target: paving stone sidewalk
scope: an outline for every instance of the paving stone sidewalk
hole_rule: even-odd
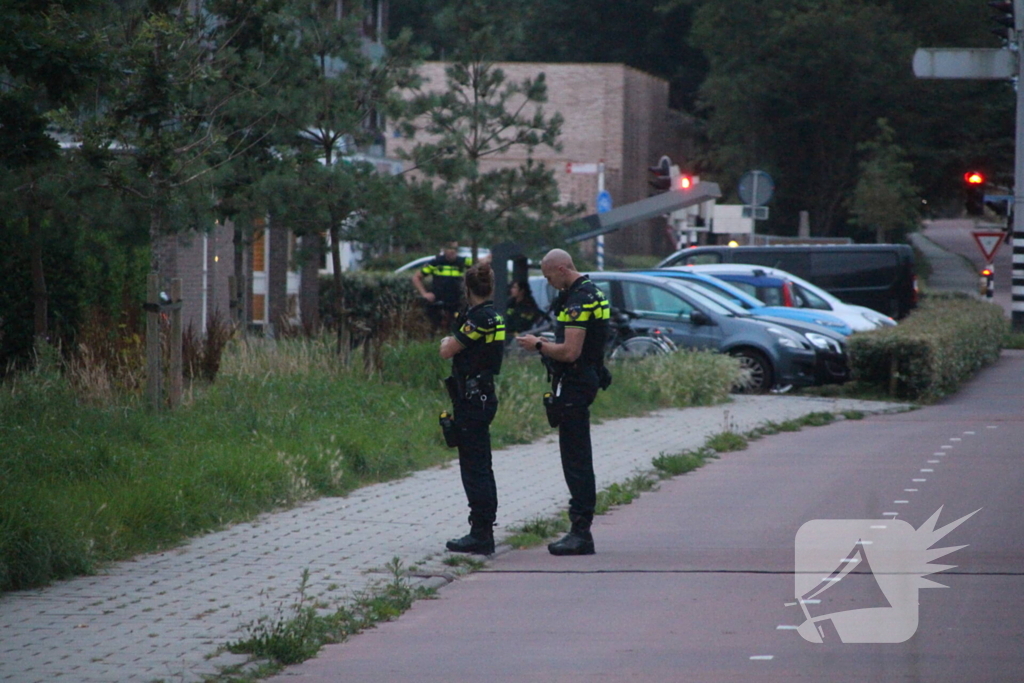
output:
[[[442,564],[444,540],[465,532],[467,509],[457,467],[449,466],[422,471],[404,479],[359,489],[346,497],[323,499],[198,538],[179,548],[112,565],[98,575],[61,582],[50,587],[0,596],[0,682],[30,683],[65,679],[79,683],[137,681],[200,681],[225,665],[245,662],[245,657],[216,653],[223,644],[246,636],[245,625],[295,602],[303,570],[310,570],[307,594],[336,607],[376,581],[390,577],[382,567],[394,557],[417,567],[417,581],[438,584],[451,569]],[[653,457],[699,447],[708,436],[729,429],[748,431],[769,420],[778,422],[819,411],[889,412],[908,408],[899,404],[772,395],[759,397],[738,396],[721,406],[660,411],[644,417],[609,421],[592,429],[599,490],[649,468]],[[499,538],[514,524],[557,513],[568,501],[554,437],[546,437],[532,444],[507,448],[493,454],[499,499]]]

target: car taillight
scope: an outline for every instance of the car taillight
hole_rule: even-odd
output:
[[[793,298],[791,286],[789,282],[784,282],[782,287],[782,291],[783,305],[787,307],[793,307]]]

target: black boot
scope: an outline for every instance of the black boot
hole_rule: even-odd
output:
[[[590,555],[595,554],[595,548],[593,538],[589,530],[572,530],[561,539],[548,545],[548,549],[551,554],[556,556],[575,555]]]
[[[469,534],[461,538],[448,541],[446,547],[449,551],[456,552],[486,555],[492,555],[495,551],[495,546],[493,534],[493,519],[489,521],[475,520],[471,514],[469,518],[471,529]]]
[[[472,532],[461,538],[449,540],[446,544],[446,548],[450,551],[455,552],[485,555],[492,555],[495,551],[495,545],[493,535],[479,532]]]

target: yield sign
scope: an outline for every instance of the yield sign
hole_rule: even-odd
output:
[[[1004,232],[992,232],[972,231],[975,240],[987,261],[991,262],[995,252],[1005,237]]]

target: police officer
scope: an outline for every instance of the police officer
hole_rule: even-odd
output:
[[[412,283],[424,300],[429,304],[436,304],[427,308],[427,314],[435,331],[440,328],[447,328],[454,314],[460,307],[464,275],[467,269],[473,265],[471,257],[458,257],[458,244],[457,240],[445,244],[440,255],[435,257],[414,274]],[[423,279],[427,276],[431,276],[431,291],[426,290]]]
[[[610,307],[602,291],[587,278],[576,270],[570,254],[555,248],[545,256],[541,263],[542,272],[550,285],[561,292],[553,306],[556,340],[552,343],[530,334],[517,337],[520,348],[537,351],[545,360],[552,378],[552,390],[555,406],[560,415],[559,430],[559,444],[564,476],[570,493],[569,515],[572,525],[570,532],[561,539],[547,546],[552,555],[588,555],[596,552],[590,529],[596,504],[596,489],[590,433],[589,408],[606,376],[603,361]]]
[[[458,327],[452,335],[444,338],[440,346],[440,357],[453,360],[452,376],[447,381],[453,402],[455,428],[457,433],[460,471],[470,510],[470,533],[464,537],[448,541],[446,547],[451,551],[488,555],[494,552],[493,526],[496,518],[497,496],[492,464],[489,426],[495,416],[498,404],[493,378],[500,372],[504,349],[505,327],[503,319],[496,311],[491,300],[494,286],[494,275],[489,263],[482,263],[470,268],[465,274],[465,289],[469,307],[465,314],[457,319]]]

